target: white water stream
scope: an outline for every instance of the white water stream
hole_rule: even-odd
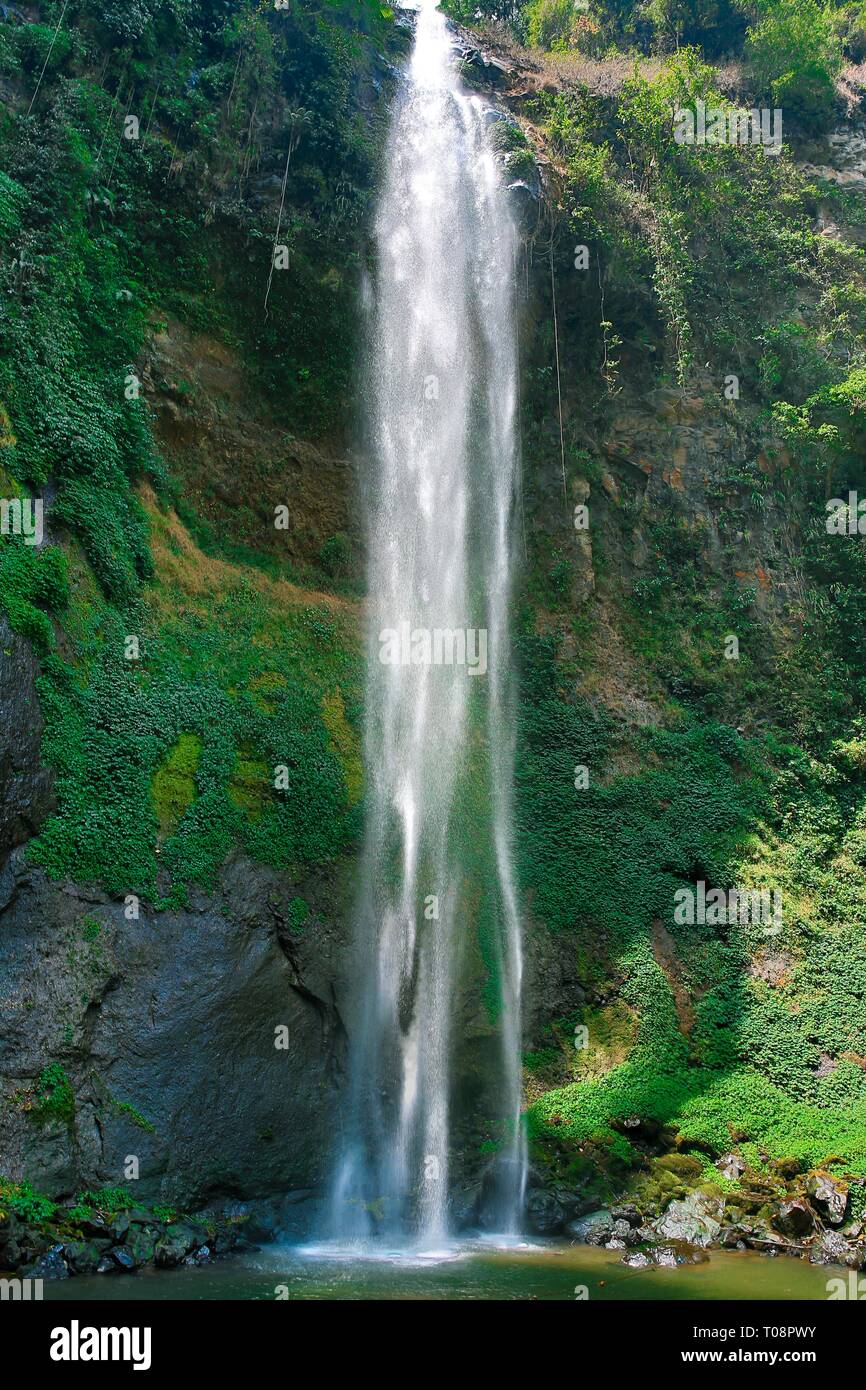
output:
[[[332,1199],[331,1237],[361,1243],[373,1237],[433,1249],[449,1237],[455,1051],[460,1043],[462,984],[477,925],[466,904],[480,902],[490,922],[484,961],[495,986],[496,1076],[501,1135],[496,1198],[502,1231],[518,1231],[525,1168],[520,1120],[520,1031],[521,937],[511,859],[513,744],[508,616],[512,566],[510,533],[516,480],[517,343],[514,301],[516,238],[500,167],[490,142],[494,112],[460,86],[450,33],[433,0],[418,0],[417,32],[411,60],[393,113],[376,225],[377,272],[372,294],[367,424],[373,466],[369,534],[369,635],[366,738],[367,824],[357,925],[356,1008],[350,1023],[350,1083]],[[470,779],[484,783],[474,823],[486,845],[484,881],[471,883],[465,807]]]

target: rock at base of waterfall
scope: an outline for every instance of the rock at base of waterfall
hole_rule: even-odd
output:
[[[572,1240],[591,1245],[603,1245],[611,1238],[613,1230],[613,1220],[611,1214],[608,1210],[600,1209],[569,1223],[566,1227],[566,1234],[570,1236]]]
[[[567,1212],[553,1194],[543,1189],[534,1189],[528,1195],[526,1202],[526,1220],[531,1231],[538,1235],[550,1235],[561,1231],[567,1219]]]

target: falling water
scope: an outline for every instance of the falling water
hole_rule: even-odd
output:
[[[430,1249],[449,1236],[455,1054],[460,1044],[458,1014],[476,925],[468,898],[495,923],[484,960],[495,982],[501,1146],[494,1187],[501,1230],[517,1230],[525,1165],[520,1117],[520,930],[510,850],[513,746],[508,627],[511,563],[509,536],[515,487],[517,378],[514,278],[516,236],[490,134],[496,113],[460,88],[450,32],[434,0],[419,0],[415,46],[393,116],[376,226],[377,276],[372,296],[368,428],[373,467],[369,529],[369,634],[366,747],[368,814],[357,928],[356,1015],[350,1030],[350,1088],[332,1207],[333,1235],[360,1242],[375,1234]],[[487,839],[484,882],[471,884],[466,809],[473,777],[483,781],[479,836]]]

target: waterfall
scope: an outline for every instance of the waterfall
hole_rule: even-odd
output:
[[[419,0],[414,48],[394,109],[375,229],[377,261],[370,311],[367,429],[372,469],[369,509],[369,631],[366,732],[367,820],[356,928],[355,1011],[350,1023],[349,1088],[332,1197],[332,1235],[362,1241],[375,1233],[432,1248],[449,1237],[455,1054],[460,1048],[459,1017],[476,925],[470,899],[491,923],[484,960],[494,986],[500,1136],[494,1184],[500,1229],[517,1231],[525,1166],[520,1118],[520,925],[510,856],[513,743],[508,615],[511,580],[510,532],[517,468],[516,234],[490,134],[497,114],[460,87],[450,32],[434,0]],[[479,815],[466,810],[476,786],[481,785]],[[482,882],[467,879],[483,860]]]

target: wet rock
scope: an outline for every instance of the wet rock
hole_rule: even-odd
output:
[[[785,1249],[788,1243],[788,1239],[773,1228],[763,1217],[744,1219],[739,1225],[740,1236],[747,1248],[761,1251],[765,1253],[770,1253],[777,1249]]]
[[[458,1231],[467,1231],[481,1229],[493,1229],[493,1225],[487,1226],[486,1213],[482,1213],[481,1194],[480,1183],[460,1189],[452,1194],[451,1205],[454,1223]]]
[[[77,1274],[92,1274],[97,1272],[103,1258],[110,1246],[110,1241],[102,1239],[92,1239],[84,1241],[74,1241],[66,1243],[63,1248],[63,1255],[70,1269]]]
[[[597,1246],[604,1245],[613,1233],[613,1222],[609,1211],[600,1209],[574,1221],[569,1222],[566,1228],[566,1232],[574,1241]]]
[[[622,1204],[610,1208],[610,1214],[614,1222],[623,1221],[627,1222],[632,1227],[638,1228],[642,1225],[643,1219],[642,1214],[634,1204]]]
[[[123,1243],[130,1228],[130,1217],[124,1212],[119,1212],[111,1216],[107,1219],[105,1228],[106,1234],[118,1244]]]
[[[474,1222],[483,1229],[490,1231],[501,1230],[507,1218],[513,1192],[520,1187],[520,1174],[514,1160],[505,1156],[498,1156],[486,1166],[477,1185],[477,1201],[475,1205]],[[551,1190],[543,1188],[536,1180],[532,1180],[526,1202],[526,1212],[540,1211],[545,1199],[543,1193],[555,1197]],[[471,1194],[468,1188],[465,1194],[468,1199],[468,1208],[471,1212]],[[539,1229],[538,1234],[546,1233]]]
[[[820,1171],[809,1175],[806,1182],[806,1191],[812,1204],[823,1218],[836,1226],[844,1220],[848,1202],[848,1184]]]
[[[110,1239],[113,1233],[108,1221],[98,1213],[94,1212],[83,1219],[76,1219],[75,1225],[85,1237],[96,1239]]]
[[[724,1177],[731,1180],[736,1180],[745,1172],[746,1166],[745,1160],[738,1155],[733,1153],[729,1153],[724,1155],[717,1161],[716,1166]]]
[[[815,1212],[804,1198],[796,1197],[781,1203],[773,1215],[772,1220],[773,1227],[787,1237],[797,1239],[810,1235],[814,1231],[816,1223]]]
[[[631,1268],[644,1269],[653,1267],[654,1262],[650,1255],[643,1251],[633,1250],[627,1252],[622,1258],[621,1263]]]
[[[634,1246],[642,1242],[638,1228],[631,1225],[630,1221],[620,1218],[613,1221],[611,1238],[621,1242],[627,1247]]]
[[[705,1263],[709,1260],[709,1256],[703,1248],[686,1243],[677,1243],[673,1246],[677,1265],[693,1265]]]
[[[126,1272],[132,1272],[138,1267],[135,1257],[130,1249],[124,1245],[113,1247],[110,1253],[111,1257],[118,1268]]]
[[[189,1267],[202,1265],[210,1263],[212,1258],[212,1251],[208,1245],[202,1245],[187,1255],[183,1261],[184,1265]]]
[[[288,1176],[317,1177],[332,1137],[333,1108],[322,1100],[332,1094],[345,1040],[333,1001],[344,954],[340,928],[323,921],[321,931],[295,943],[291,962],[279,940],[277,916],[298,892],[297,881],[235,855],[226,860],[216,892],[191,896],[189,908],[156,912],[143,906],[139,920],[125,920],[123,901],[64,882],[51,882],[17,847],[0,870],[0,1037],[0,1095],[39,1075],[47,1057],[63,1056],[76,1101],[75,1126],[41,1123],[11,1107],[0,1126],[0,1169],[51,1197],[113,1185],[130,1151],[140,1158],[139,1202],[161,1201],[188,1210],[223,1190],[241,1198],[285,1192]],[[96,912],[101,926],[99,960],[70,965],[70,939],[78,940],[82,917]],[[262,1032],[249,1019],[280,1021],[290,1029],[291,1056],[262,1046]],[[80,1228],[85,1237],[112,1236],[123,1245],[129,1225],[129,1213],[105,1221],[89,1220]],[[143,1131],[123,1111],[108,1104],[99,1078],[111,1072],[111,1093],[136,1106],[154,1128]],[[69,1026],[76,1041],[73,1054],[63,1038]]]
[[[526,1201],[526,1215],[528,1224],[532,1232],[538,1235],[552,1235],[562,1230],[567,1220],[567,1212],[553,1194],[543,1189],[534,1189],[528,1195]]]
[[[741,1233],[739,1227],[735,1225],[728,1225],[721,1228],[717,1238],[717,1244],[723,1248],[729,1249],[734,1248],[745,1248],[744,1243],[741,1238]]]
[[[721,1218],[724,1208],[723,1199],[695,1191],[683,1200],[671,1202],[664,1213],[653,1225],[657,1234],[669,1240],[679,1240],[704,1249],[715,1241],[721,1229]]]
[[[32,1279],[57,1280],[69,1277],[69,1268],[63,1255],[63,1248],[62,1244],[56,1244],[38,1258],[32,1265],[24,1267],[22,1271],[23,1276]]]
[[[530,235],[537,230],[541,209],[541,201],[537,192],[526,180],[518,179],[507,185],[507,196],[510,209],[520,235],[525,237]]]
[[[863,1268],[866,1263],[866,1247],[848,1241],[837,1231],[824,1231],[809,1251],[809,1262],[818,1265],[839,1264],[855,1270]]]
[[[145,1230],[138,1226],[132,1226],[129,1230],[125,1244],[125,1248],[129,1251],[134,1261],[136,1269],[141,1267],[153,1260],[156,1238],[156,1233],[151,1230]]]
[[[154,1256],[156,1265],[170,1269],[180,1264],[189,1253],[201,1243],[196,1231],[184,1223],[175,1223],[167,1228],[156,1242]]]

